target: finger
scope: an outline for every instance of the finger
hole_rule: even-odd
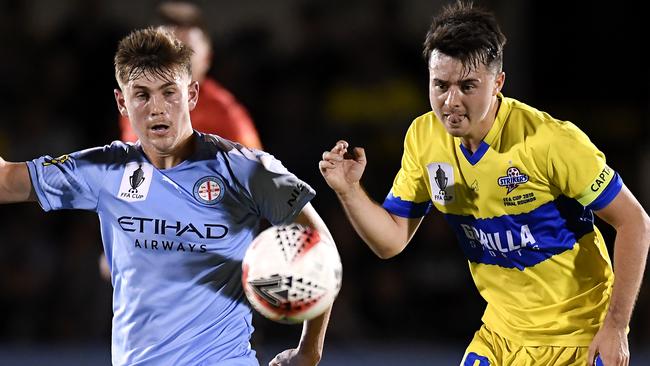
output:
[[[588,366],[594,366],[594,362],[596,354],[596,348],[592,347],[589,347],[588,352],[587,358],[588,362]]]
[[[328,160],[342,161],[343,159],[343,155],[342,153],[338,153],[326,151],[322,153],[322,160],[330,161]]]
[[[360,147],[355,147],[352,151],[354,160],[358,162],[365,162],[366,160],[366,158],[365,149]]]
[[[332,151],[335,152],[339,153],[343,152],[347,149],[349,145],[347,141],[343,140],[339,140],[335,145],[335,146]]]
[[[332,162],[328,161],[320,161],[319,164],[319,170],[323,173],[324,173],[328,170],[333,169],[336,167],[336,164]]]

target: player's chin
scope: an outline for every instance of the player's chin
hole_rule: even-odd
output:
[[[445,128],[449,134],[455,137],[463,137],[467,134],[467,130],[468,129],[463,126],[459,125],[452,125],[445,123]]]
[[[170,136],[148,136],[147,141],[148,145],[153,147],[158,151],[171,151],[174,146],[175,140],[174,136],[168,135]]]

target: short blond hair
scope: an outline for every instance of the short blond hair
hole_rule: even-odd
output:
[[[123,85],[142,76],[163,78],[170,81],[176,77],[178,72],[185,72],[191,76],[191,56],[193,52],[190,48],[177,39],[171,31],[163,27],[150,27],[133,31],[120,41],[114,58],[115,76],[118,83]]]

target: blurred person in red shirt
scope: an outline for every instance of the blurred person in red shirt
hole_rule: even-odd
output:
[[[200,97],[195,109],[190,113],[194,129],[206,133],[215,134],[227,139],[240,143],[247,147],[261,149],[262,145],[257,131],[252,120],[246,110],[235,98],[232,94],[207,74],[211,66],[213,56],[211,40],[205,27],[201,11],[196,5],[183,1],[168,1],[162,3],[157,9],[163,26],[171,28],[177,38],[192,48],[194,53],[191,60],[192,78],[199,82],[200,92]],[[127,117],[121,116],[119,120],[122,140],[126,142],[135,142],[137,138]]]

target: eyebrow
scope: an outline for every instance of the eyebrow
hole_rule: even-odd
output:
[[[469,78],[465,79],[459,80],[456,82],[461,83],[475,82],[479,82],[481,81],[477,78]],[[448,84],[451,83],[447,80],[444,80],[437,78],[432,79],[436,82],[441,83]]]
[[[164,89],[171,86],[175,86],[175,83],[173,82],[168,82],[162,85],[158,88],[159,90]],[[139,89],[146,90],[146,91],[151,90],[147,87],[142,85],[136,84],[132,87],[135,89]]]

